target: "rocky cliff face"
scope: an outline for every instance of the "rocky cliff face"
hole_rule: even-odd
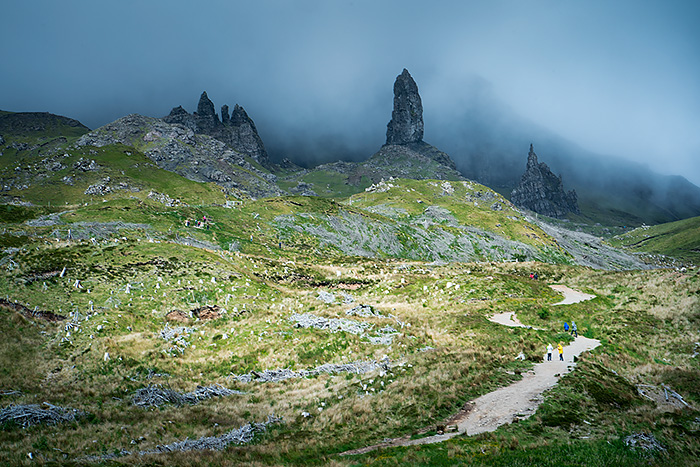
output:
[[[167,123],[183,125],[196,133],[208,135],[217,139],[236,151],[250,156],[264,167],[270,169],[273,165],[270,160],[253,121],[240,105],[235,105],[233,112],[229,117],[229,107],[225,104],[221,109],[221,121],[217,115],[213,102],[209,99],[207,93],[203,92],[198,103],[197,110],[194,114],[190,114],[181,106],[173,108],[169,115],[162,119]]]
[[[561,176],[554,175],[545,163],[539,163],[532,145],[530,145],[526,170],[519,184],[511,193],[511,201],[517,206],[531,210],[540,214],[555,218],[563,218],[569,213],[580,214],[576,192],[572,190],[568,192],[564,191]]]
[[[423,138],[424,129],[422,101],[418,92],[418,87],[408,71],[404,68],[403,71],[396,79],[394,85],[394,101],[391,121],[387,124],[387,137],[386,144],[406,144],[410,143],[421,142]]]

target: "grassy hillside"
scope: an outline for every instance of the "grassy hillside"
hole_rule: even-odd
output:
[[[681,262],[693,264],[700,264],[700,216],[688,219],[654,226],[642,226],[622,235],[616,236],[609,241],[612,245],[623,248],[636,253],[654,256],[660,255],[673,258]],[[663,261],[663,258],[656,258],[650,257],[649,259],[656,262]]]
[[[391,179],[346,198],[290,196],[254,200],[212,184],[198,183],[161,169],[133,147],[118,145],[77,148],[61,142],[56,149],[4,148],[0,168],[5,200],[0,212],[0,464],[193,465],[457,465],[694,465],[700,455],[700,394],[697,383],[700,372],[700,273],[698,269],[611,272],[575,266],[571,255],[497,193],[473,182]],[[397,448],[347,458],[340,453],[401,436],[418,438],[431,433],[475,398],[519,379],[542,358],[546,344],[571,341],[561,325],[575,319],[582,334],[601,341],[545,398],[535,415],[491,433],[458,437],[438,445]],[[552,306],[562,298],[548,286],[557,282],[597,296],[593,300],[565,306]],[[512,310],[529,328],[508,328],[487,320],[491,315]],[[53,414],[58,424],[22,424],[29,409]],[[655,440],[664,450],[644,450],[628,445],[627,439]],[[638,390],[654,386],[661,397],[646,399]],[[222,449],[189,450],[205,445]]]
[[[44,112],[14,112],[0,111],[0,134],[8,141],[13,142],[25,142],[29,141],[41,144],[53,138],[59,137],[72,138],[78,137],[88,132],[89,129],[76,120]]]
[[[111,145],[100,148],[73,148],[66,152],[46,154],[34,152],[6,150],[6,154],[0,159],[0,178],[9,189],[3,193],[37,205],[78,205],[98,201],[124,198],[144,200],[151,190],[168,194],[184,203],[191,204],[224,203],[223,191],[213,184],[204,184],[193,182],[166,170],[160,169],[149,159],[128,146]],[[107,187],[101,190],[96,189],[92,195],[84,193],[93,185]]]
[[[196,455],[210,463],[257,461],[261,464],[350,465],[356,462],[450,464],[477,455],[486,463],[499,465],[530,460],[547,466],[571,456],[582,465],[608,465],[601,456],[587,457],[606,444],[606,454],[630,465],[641,457],[621,441],[632,433],[653,433],[667,451],[651,455],[661,462],[686,463],[699,454],[697,412],[689,409],[668,411],[638,396],[634,384],[666,384],[694,405],[700,403],[696,385],[698,304],[699,276],[665,272],[595,273],[577,268],[530,263],[505,265],[461,264],[440,267],[391,261],[309,261],[209,251],[166,241],[150,242],[137,231],[122,230],[114,239],[76,242],[27,241],[24,252],[4,253],[0,289],[25,308],[24,316],[6,307],[0,313],[0,321],[7,337],[0,348],[2,404],[48,403],[89,413],[72,424],[21,429],[8,422],[0,432],[1,461],[15,465],[30,453],[59,461],[94,456],[106,460],[117,451],[123,462],[187,465],[192,454],[126,455],[120,450],[144,451],[179,440],[221,435],[250,421],[261,422],[271,413],[284,419],[249,445]],[[468,400],[514,380],[540,358],[546,343],[571,339],[561,332],[562,321],[576,319],[581,332],[604,342],[549,394],[536,416],[488,435],[457,439],[438,446],[396,449],[348,459],[336,453],[400,435],[417,435],[459,410]],[[183,393],[217,384],[243,393],[204,400],[197,404],[167,404],[148,410],[133,404],[138,391],[155,384]],[[565,307],[549,306],[559,298],[546,286],[548,282],[562,282],[599,296],[593,301]],[[267,382],[256,380],[267,370],[313,371],[326,363],[336,365],[336,371]],[[515,310],[522,321],[544,330],[506,328],[485,320],[493,313]],[[344,323],[340,331],[298,327],[299,314]],[[50,310],[67,318],[54,325],[30,314],[32,310]],[[195,318],[207,304],[220,307],[211,320]],[[374,367],[366,373],[342,370],[342,364]],[[167,321],[167,314],[180,309],[182,322]],[[355,309],[360,304],[371,307],[364,317]],[[530,271],[539,272],[540,282],[526,278]]]

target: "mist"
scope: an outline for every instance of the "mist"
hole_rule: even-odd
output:
[[[217,106],[241,104],[253,120],[273,160],[287,157],[305,166],[336,160],[361,160],[373,154],[385,141],[386,125],[391,117],[393,81],[405,66],[416,80],[424,103],[425,140],[448,153],[467,174],[486,170],[489,155],[500,154],[514,162],[521,157],[523,169],[530,142],[543,160],[566,173],[565,157],[570,151],[629,160],[664,174],[679,174],[700,185],[700,33],[694,22],[700,15],[700,4],[694,1],[659,2],[639,0],[568,2],[502,0],[493,2],[353,1],[211,1],[201,4],[172,0],[106,2],[37,0],[4,4],[0,48],[3,59],[0,77],[0,109],[14,111],[47,111],[77,119],[93,129],[133,112],[161,118],[178,104],[193,112],[204,89]]]

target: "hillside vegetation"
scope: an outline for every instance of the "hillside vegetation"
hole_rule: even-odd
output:
[[[700,366],[700,273],[697,268],[617,271],[578,266],[580,237],[551,236],[491,189],[470,181],[387,179],[349,197],[289,196],[253,199],[243,191],[190,180],[156,166],[146,154],[128,145],[76,146],[70,139],[53,147],[13,146],[7,135],[0,164],[4,203],[0,207],[0,453],[0,464],[189,465],[459,465],[693,465],[700,454],[700,394],[697,383]],[[545,394],[537,413],[488,434],[458,437],[436,445],[387,449],[353,457],[341,453],[398,437],[420,438],[435,432],[476,397],[518,380],[542,358],[546,345],[572,341],[562,324],[574,320],[580,333],[602,343],[577,361],[576,368]],[[574,305],[554,306],[561,298],[549,285],[564,284],[597,297]],[[512,311],[528,328],[510,328],[491,322],[489,316]]]
[[[649,257],[650,261],[659,263],[672,263],[676,260],[682,263],[700,264],[700,216],[688,219],[654,226],[642,226],[622,235],[615,236],[609,241],[613,245]]]

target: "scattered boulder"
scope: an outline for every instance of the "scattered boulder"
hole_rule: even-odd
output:
[[[221,308],[216,305],[205,305],[205,306],[192,310],[192,316],[199,319],[203,321],[213,320],[221,317]]]
[[[319,196],[313,189],[313,185],[305,182],[299,181],[296,187],[291,188],[289,191],[294,194],[302,196]]]
[[[635,433],[625,438],[625,445],[632,449],[646,451],[665,451],[665,449],[656,439],[652,433]]]
[[[95,171],[99,168],[95,160],[87,159],[81,157],[73,166],[73,169],[83,172],[91,171]]]
[[[152,199],[161,203],[169,207],[179,206],[181,205],[186,205],[180,201],[182,200],[172,198],[166,194],[156,192],[151,190],[147,196],[147,198]]]
[[[189,315],[185,312],[180,310],[174,309],[166,314],[165,318],[168,321],[187,324],[190,320]]]
[[[107,184],[111,181],[110,177],[107,177],[101,181],[95,184],[89,186],[84,192],[84,194],[89,195],[103,196],[104,195],[112,192],[114,190]]]

